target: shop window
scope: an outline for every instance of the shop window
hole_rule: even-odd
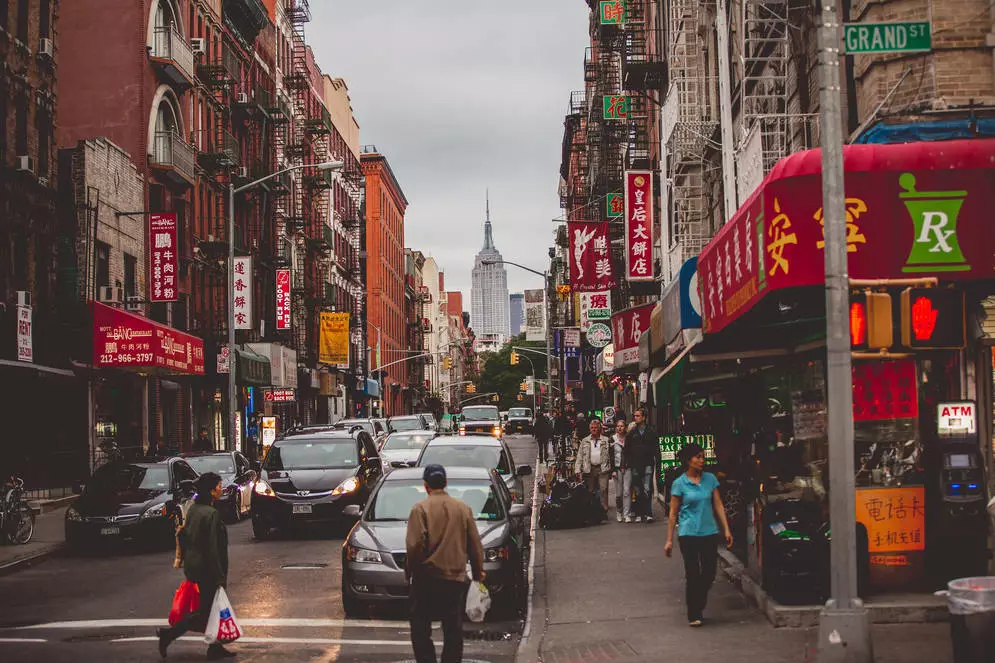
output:
[[[96,281],[95,286],[98,288],[110,285],[110,245],[99,241],[96,243],[95,256],[95,275]]]

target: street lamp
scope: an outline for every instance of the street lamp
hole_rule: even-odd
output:
[[[549,292],[549,275],[548,270],[539,271],[511,261],[501,260],[482,260],[481,264],[485,265],[502,264],[508,264],[542,277],[544,285],[543,292],[546,322],[545,326],[546,328],[547,384],[550,388],[550,396],[552,395],[551,362],[551,327],[549,317],[550,311],[548,290]]]
[[[255,180],[240,187],[235,187],[233,182],[229,183],[228,267],[227,271],[229,300],[228,305],[228,346],[229,350],[228,367],[229,372],[228,381],[228,424],[230,432],[228,448],[233,450],[237,434],[236,419],[237,409],[235,363],[235,314],[234,310],[235,288],[234,262],[235,258],[235,196],[264,182],[289,172],[305,168],[315,168],[323,170],[341,169],[345,163],[337,160],[315,164],[307,164],[291,166]]]

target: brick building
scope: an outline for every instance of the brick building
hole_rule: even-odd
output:
[[[365,145],[361,150],[361,162],[366,181],[366,222],[368,343],[372,349],[371,371],[405,357],[407,347],[405,309],[404,246],[404,214],[408,203],[385,156],[372,145]],[[403,414],[402,388],[409,382],[407,361],[386,368],[380,378],[383,388],[383,414],[388,415]]]

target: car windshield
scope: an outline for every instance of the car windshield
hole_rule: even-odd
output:
[[[509,411],[509,417],[520,418],[529,418],[531,414],[530,410],[525,408],[514,408]]]
[[[89,488],[96,492],[121,493],[136,490],[159,490],[164,491],[169,488],[169,478],[168,469],[163,465],[146,466],[123,463],[113,463],[102,466],[95,472]]]
[[[266,471],[282,471],[312,469],[333,469],[352,468],[358,465],[357,441],[351,439],[302,441],[298,439],[292,443],[273,446],[267,455],[265,465]]]
[[[395,431],[423,430],[425,427],[420,417],[403,417],[401,418],[394,418],[389,421],[390,427]]]
[[[362,430],[374,436],[374,428],[372,423],[368,421],[352,421],[344,420],[335,424],[335,428],[338,429],[350,430],[356,426],[360,426]]]
[[[390,434],[387,438],[382,447],[382,451],[413,450],[421,450],[432,437],[431,435],[403,434]]]
[[[497,408],[492,406],[488,407],[483,406],[481,407],[471,407],[463,408],[461,414],[461,418],[466,421],[499,421],[499,412]]]
[[[214,472],[220,474],[234,474],[235,472],[231,457],[227,455],[221,456],[204,456],[186,457],[185,459],[189,464],[198,474],[202,474],[206,472]]]
[[[366,521],[407,521],[412,508],[418,502],[427,497],[422,480],[395,480],[384,482],[367,509],[364,517]],[[479,480],[458,480],[448,484],[446,490],[449,495],[466,503],[470,508],[476,520],[487,521],[501,520],[504,516],[503,508],[489,481]]]
[[[504,474],[499,466],[501,458],[501,450],[499,446],[468,445],[431,445],[426,448],[419,463],[422,467],[431,464],[438,464],[444,467],[476,467],[488,469],[497,469]]]

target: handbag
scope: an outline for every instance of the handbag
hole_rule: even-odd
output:
[[[168,622],[170,626],[174,626],[184,617],[196,611],[199,607],[200,602],[199,589],[196,584],[188,580],[183,580],[175,593],[171,609],[169,613]]]
[[[233,642],[239,638],[242,634],[237,622],[235,614],[225,591],[223,587],[219,587],[214,597],[212,607],[205,630],[205,643],[210,644],[225,644]]]

